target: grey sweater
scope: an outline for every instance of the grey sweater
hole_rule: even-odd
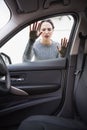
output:
[[[40,44],[40,40],[37,41],[36,40],[34,44],[31,44],[29,43],[33,41],[29,41],[24,52],[23,57],[23,62],[27,62],[32,60],[33,56],[34,58],[34,60],[41,60],[54,59],[58,57],[59,55],[57,47],[57,43],[53,41],[52,40],[52,44],[50,45],[45,45],[41,43]]]

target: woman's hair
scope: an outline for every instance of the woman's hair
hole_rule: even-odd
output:
[[[39,25],[39,31],[41,27],[41,25],[45,22],[46,22],[50,23],[53,29],[54,29],[54,25],[52,21],[49,19],[45,19],[47,20],[42,20]]]

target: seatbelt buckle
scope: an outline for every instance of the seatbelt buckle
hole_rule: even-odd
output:
[[[73,74],[77,75],[81,72],[81,68],[80,70],[78,70]]]

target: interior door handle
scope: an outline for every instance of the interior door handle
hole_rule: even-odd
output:
[[[11,81],[24,81],[24,78],[11,78]]]

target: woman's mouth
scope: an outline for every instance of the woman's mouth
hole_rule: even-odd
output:
[[[45,38],[49,38],[49,35],[45,35]]]

